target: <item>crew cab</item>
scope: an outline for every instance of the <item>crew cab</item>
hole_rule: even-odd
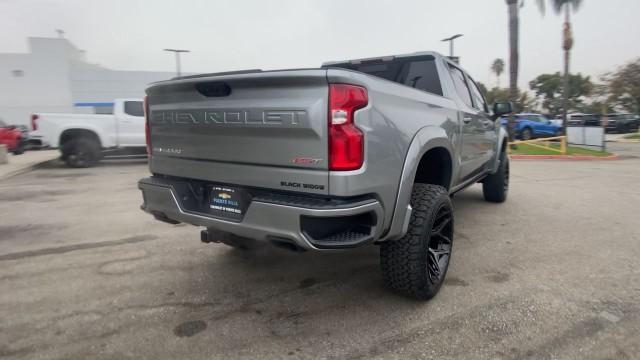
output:
[[[420,299],[432,298],[444,282],[454,242],[454,217],[451,195],[481,181],[486,201],[503,202],[507,197],[509,178],[506,132],[499,124],[499,117],[511,112],[511,103],[497,103],[491,110],[474,79],[456,63],[433,51],[409,54],[324,63],[321,68],[269,71],[254,70],[181,77],[152,84],[146,91],[147,139],[150,175],[137,183],[142,193],[142,209],[160,221],[172,224],[181,222],[203,227],[200,238],[205,243],[222,243],[238,248],[250,248],[259,241],[298,251],[335,251],[373,244],[379,245],[384,282],[395,291]]]
[[[70,167],[88,167],[93,165],[104,156],[138,155],[146,153],[145,132],[145,124],[143,108],[143,103],[141,99],[115,99],[113,114],[78,114],[56,113],[41,113],[33,114],[31,119],[33,131],[31,135],[34,140],[39,140],[42,144],[60,149],[61,157]]]

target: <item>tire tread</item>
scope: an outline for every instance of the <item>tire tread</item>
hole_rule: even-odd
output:
[[[425,232],[430,230],[431,218],[435,216],[434,209],[443,201],[448,202],[451,207],[448,191],[443,187],[429,184],[415,184],[411,196],[411,204],[413,208],[407,233],[401,239],[389,241],[382,244],[380,250],[380,259],[384,282],[392,289],[404,295],[422,300],[427,300],[433,297],[438,291],[443,281],[433,287],[428,277],[426,268],[426,249]]]
[[[499,203],[506,201],[507,196],[507,192],[504,188],[504,178],[506,170],[509,160],[507,155],[505,151],[502,151],[500,155],[500,165],[497,172],[486,177],[483,182],[483,195],[486,201],[492,202]]]

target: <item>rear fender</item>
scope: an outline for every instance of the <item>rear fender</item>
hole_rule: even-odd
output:
[[[448,151],[453,163],[452,167],[451,182],[458,178],[459,165],[453,151],[450,138],[442,127],[428,126],[421,129],[414,137],[409,147],[404,163],[398,192],[390,229],[386,236],[380,240],[396,239],[402,236],[406,233],[411,213],[409,209],[410,200],[414,182],[418,166],[423,155],[433,148],[444,148]],[[452,184],[448,184],[450,189]]]

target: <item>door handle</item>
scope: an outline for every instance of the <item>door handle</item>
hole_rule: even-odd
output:
[[[471,122],[472,118],[470,117],[464,117],[463,120],[464,123],[467,124],[470,122]]]

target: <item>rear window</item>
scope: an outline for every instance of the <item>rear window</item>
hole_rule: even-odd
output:
[[[143,109],[143,105],[141,101],[126,101],[124,104],[124,112],[129,115],[134,116],[143,117],[144,115]]]
[[[398,81],[408,86],[442,96],[442,91],[435,62],[432,60],[424,60],[420,61],[411,61],[405,63],[400,73]]]
[[[443,95],[442,89],[435,62],[435,59],[431,56],[425,56],[408,59],[397,59],[390,61],[377,60],[369,61],[359,64],[347,63],[331,65],[326,67],[342,68],[360,72],[402,84],[424,91],[441,96]]]

